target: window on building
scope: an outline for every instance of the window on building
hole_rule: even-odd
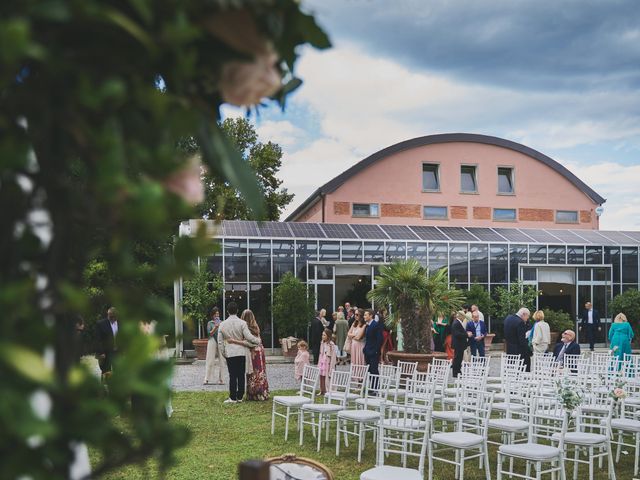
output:
[[[429,164],[425,163],[423,166],[423,190],[428,191],[440,191],[439,180],[439,164]]]
[[[578,223],[578,211],[572,211],[556,210],[556,223]]]
[[[498,193],[503,194],[510,194],[514,193],[513,168],[507,167],[498,167]]]
[[[379,217],[379,204],[375,204],[353,203],[352,215],[355,217]]]
[[[516,209],[507,209],[493,208],[493,221],[516,221]]]
[[[448,217],[447,207],[437,206],[425,206],[423,210],[424,218],[427,219],[447,219]]]
[[[476,193],[477,191],[476,170],[476,166],[462,165],[461,168],[461,192],[468,193]]]

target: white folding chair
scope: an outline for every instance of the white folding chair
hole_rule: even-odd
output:
[[[425,459],[429,432],[430,412],[431,404],[418,405],[414,404],[396,405],[389,407],[384,402],[380,408],[381,419],[378,428],[376,466],[362,473],[359,480],[385,480],[392,479],[415,480],[423,480]],[[390,455],[400,455],[403,466],[393,466],[385,465],[385,458]],[[418,457],[418,469],[407,468],[407,461],[409,457]],[[423,392],[425,398],[433,398],[433,383],[426,385],[427,391]]]
[[[368,365],[358,365],[350,364],[350,381],[349,392],[347,395],[348,406],[356,403],[355,400],[362,397],[364,393],[365,380],[366,380],[368,372]]]
[[[380,418],[380,412],[378,411],[383,401],[385,401],[391,378],[368,373],[365,382],[365,392],[361,408],[340,410],[337,414],[336,441],[336,457],[340,453],[341,436],[344,437],[345,446],[348,446],[348,439],[349,435],[358,436],[358,441],[357,452],[358,462],[361,462],[361,455],[364,448],[366,433],[369,431],[376,431],[377,423]],[[353,426],[353,431],[348,430],[350,425]],[[370,407],[369,402],[374,403],[375,406]]]
[[[574,463],[573,480],[578,480],[578,468],[580,463],[587,464],[589,469],[589,480],[594,480],[594,459],[598,459],[601,467],[603,458],[607,458],[609,480],[616,480],[610,438],[610,429],[613,406],[613,401],[612,397],[596,396],[588,396],[577,410],[576,425],[575,431],[569,431],[564,435],[565,461]],[[551,439],[558,440],[560,433],[553,434]],[[587,459],[581,459],[580,454],[584,451],[587,455]],[[574,456],[568,455],[573,448]]]
[[[303,446],[304,424],[311,425],[314,433],[317,431],[317,451],[320,451],[323,426],[326,430],[326,439],[328,442],[331,423],[336,421],[336,417],[338,412],[345,409],[348,400],[347,395],[349,393],[350,373],[346,371],[333,370],[328,391],[324,398],[324,403],[309,403],[302,405],[300,413],[300,430],[299,445]],[[307,414],[309,418],[307,421]]]
[[[616,444],[616,464],[620,458],[621,447],[624,446],[634,449],[634,477],[638,476],[640,449],[640,422],[637,418],[638,409],[637,405],[627,403],[626,399],[622,399],[620,406],[620,418],[615,418],[611,420],[611,424],[612,438],[611,443]],[[631,436],[634,442],[625,441],[627,436]]]
[[[429,469],[428,479],[432,480],[435,460],[454,465],[456,466],[455,479],[464,480],[464,472],[465,462],[476,458],[480,459],[480,466],[485,469],[486,480],[490,480],[490,467],[488,455],[487,436],[487,422],[491,415],[492,393],[472,390],[466,390],[460,408],[471,414],[471,418],[462,415],[463,410],[459,410],[459,418],[456,431],[433,433],[430,437],[428,447]],[[453,459],[441,455],[452,450],[456,453]]]
[[[397,365],[396,378],[394,384],[389,393],[389,397],[392,397],[394,402],[397,403],[400,398],[405,396],[407,389],[406,384],[414,375],[417,371],[418,362],[410,362],[398,361]],[[384,371],[380,369],[380,373],[384,375]]]
[[[564,459],[564,439],[567,429],[567,414],[555,398],[539,397],[534,397],[530,413],[529,442],[504,445],[499,446],[497,457],[497,480],[502,480],[502,473],[512,476],[529,480],[539,480],[542,475],[551,473],[553,479],[558,472],[561,480],[565,480]],[[513,463],[510,461],[510,471],[503,470],[503,463],[505,459],[523,460],[526,464],[526,473],[513,473]],[[556,432],[560,434],[557,447],[542,443],[549,443]],[[529,475],[532,464],[535,470],[535,476]],[[549,464],[548,469],[542,469],[545,464]]]
[[[275,434],[275,421],[276,415],[285,419],[285,442],[288,438],[289,421],[291,416],[298,416],[298,428],[300,428],[300,417],[301,407],[306,404],[314,402],[319,380],[319,370],[317,366],[305,365],[302,379],[299,391],[297,395],[287,396],[273,396],[271,434]],[[276,407],[285,407],[285,413],[278,412]]]

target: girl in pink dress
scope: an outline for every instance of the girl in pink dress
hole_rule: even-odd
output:
[[[366,365],[366,363],[363,351],[364,345],[364,337],[366,325],[365,325],[363,317],[364,310],[359,308],[356,312],[356,318],[347,336],[352,339],[351,348],[351,365]]]
[[[303,374],[305,365],[310,365],[310,359],[307,342],[303,341],[299,341],[297,344],[298,351],[296,357],[294,361],[295,369],[295,378],[297,381],[301,381]]]
[[[320,348],[319,361],[318,365],[320,378],[320,385],[321,395],[326,394],[326,381],[327,377],[330,379],[332,373],[335,368],[337,357],[337,350],[335,345],[332,340],[332,331],[326,327],[322,334],[322,342]]]

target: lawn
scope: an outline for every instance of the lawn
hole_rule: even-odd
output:
[[[355,448],[351,442],[349,448],[341,448],[340,458],[335,456],[335,435],[322,448],[320,454],[315,451],[315,442],[310,433],[305,432],[305,445],[299,448],[296,427],[291,428],[288,442],[284,442],[284,421],[278,421],[275,435],[270,435],[271,402],[245,402],[233,405],[223,405],[222,401],[227,397],[222,393],[200,392],[180,392],[175,394],[173,404],[175,411],[171,421],[186,425],[192,432],[193,436],[189,444],[177,452],[177,464],[166,474],[169,480],[228,480],[237,478],[237,464],[245,459],[270,457],[290,453],[314,459],[328,466],[334,473],[336,480],[357,480],[361,472],[373,466],[375,459],[372,443],[368,443],[361,464],[357,464]],[[111,480],[122,479],[131,480],[152,478],[156,476],[152,466],[130,466],[102,478]],[[619,480],[632,480],[633,454],[622,457],[615,469]],[[465,469],[465,479],[474,480],[485,479],[484,472],[477,468],[477,463],[468,462]],[[442,480],[454,478],[453,468],[436,462],[435,478]],[[489,454],[492,464],[492,478],[495,478],[495,449]],[[586,467],[581,467],[578,479],[588,478]],[[596,479],[606,479],[604,472],[597,469]]]

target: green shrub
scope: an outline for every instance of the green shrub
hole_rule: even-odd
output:
[[[576,327],[575,323],[572,319],[570,314],[560,311],[556,311],[549,309],[543,309],[544,316],[544,320],[548,323],[551,331],[556,332],[562,332],[569,329],[574,331]]]
[[[273,311],[274,323],[279,337],[284,338],[294,336],[299,338],[306,337],[307,329],[308,324],[315,314],[314,301],[313,295],[308,294],[306,285],[289,272],[283,276],[279,285],[274,289],[273,300]]]
[[[624,313],[633,329],[634,333],[634,338],[636,342],[640,339],[640,291],[633,289],[629,289],[615,297],[609,306],[609,311],[612,321],[618,313]]]

